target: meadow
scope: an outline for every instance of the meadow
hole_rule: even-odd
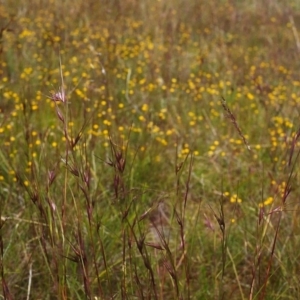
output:
[[[300,137],[300,5],[299,1],[183,0],[74,0],[28,0],[0,1],[0,232],[0,253],[1,299],[288,299],[300,299],[299,277],[300,271],[299,165]]]

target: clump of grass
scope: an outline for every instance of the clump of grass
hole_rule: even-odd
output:
[[[2,294],[4,298],[119,299],[209,299],[266,299],[299,298],[298,287],[299,259],[295,250],[299,246],[298,197],[297,178],[299,149],[298,111],[299,97],[297,29],[297,3],[256,5],[234,1],[212,2],[204,5],[196,1],[173,0],[167,3],[159,1],[95,3],[79,1],[68,3],[32,1],[30,6],[12,1],[10,7],[0,6],[0,86],[2,98],[0,105],[0,134],[2,145],[0,152],[0,242]],[[229,126],[223,112],[233,125]]]

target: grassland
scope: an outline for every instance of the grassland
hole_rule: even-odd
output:
[[[298,0],[280,1],[197,0],[49,1],[38,0],[26,1],[0,1],[0,198],[0,273],[2,282],[1,299],[300,299],[299,279],[300,269],[299,167],[300,43],[300,8]]]

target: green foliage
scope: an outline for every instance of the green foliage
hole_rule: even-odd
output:
[[[0,151],[0,269],[3,299],[284,299],[300,299],[298,285],[299,263],[297,251],[300,245],[298,209],[300,192],[298,187],[299,125],[299,36],[300,20],[297,10],[298,2],[220,1],[177,0],[133,1],[22,1],[12,0],[9,6],[0,5],[0,136],[2,143]]]

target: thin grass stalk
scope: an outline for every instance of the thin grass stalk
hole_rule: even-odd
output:
[[[269,214],[271,215],[274,213],[279,213],[279,218],[277,222],[275,232],[268,264],[264,282],[261,294],[260,299],[264,300],[266,296],[266,292],[267,284],[269,279],[272,266],[274,259],[275,250],[277,241],[283,213],[284,212],[284,208],[291,191],[292,191],[291,182],[293,175],[295,171],[295,167],[300,155],[300,149],[296,154],[296,156],[293,163],[292,162],[294,154],[295,146],[297,141],[300,136],[298,131],[294,137],[291,144],[289,160],[288,161],[288,166],[291,166],[291,170],[289,174],[288,178],[282,197],[281,203],[281,207],[276,208],[272,210]]]
[[[110,272],[108,266],[105,251],[102,239],[99,233],[100,227],[100,225],[97,225],[97,232],[98,238],[100,245],[100,249],[103,260],[105,272],[108,284],[108,288],[110,293],[110,297],[113,298],[113,294],[111,280]],[[99,273],[99,279],[98,279],[100,282],[100,275]]]
[[[175,295],[176,299],[180,299],[180,293],[178,276],[174,257],[173,256],[172,251],[170,250],[168,242],[163,230],[164,229],[160,230],[157,225],[153,222],[152,224],[158,235],[163,247],[166,251],[166,254],[164,260],[164,265],[171,277],[174,283],[175,287]]]
[[[121,289],[121,295],[122,299],[127,299],[126,284],[127,269],[126,262],[126,232],[125,228],[122,228],[122,272]]]
[[[237,131],[243,142],[249,151],[251,150],[251,148],[245,136],[242,132],[241,128],[240,128],[236,119],[234,115],[231,111],[226,102],[225,98],[223,97],[221,97],[221,103],[223,108],[227,115],[227,116],[231,121],[233,125]]]
[[[186,209],[189,191],[190,189],[190,185],[193,162],[194,158],[192,153],[190,153],[190,160],[188,173],[188,177],[186,181],[184,198],[183,209],[181,220],[182,221],[178,222],[180,226],[181,243],[182,249],[182,256],[184,265],[187,294],[187,299],[190,299],[190,282],[189,265],[189,261],[187,256],[187,252],[185,242],[185,221]]]
[[[240,280],[237,269],[236,270],[236,265],[233,258],[231,253],[228,247],[227,246],[226,250],[229,258],[232,264],[236,280],[238,284],[239,292],[240,290],[241,299],[243,300],[245,299],[243,291]]]
[[[96,241],[94,238],[93,230],[91,222],[91,220],[89,220],[89,234],[91,242],[92,257],[93,261],[93,266],[95,270],[95,273],[97,278],[98,290],[100,297],[104,297],[103,289],[102,286],[100,279],[100,274],[98,265],[97,261],[96,248],[95,250]]]
[[[128,219],[126,218],[127,223],[131,231],[133,237],[137,246],[137,248],[143,260],[144,264],[144,265],[148,271],[150,276],[151,286],[154,296],[155,299],[158,299],[154,274],[153,269],[151,265],[150,258],[146,247],[144,247],[145,245],[144,240],[145,242],[145,237],[143,234],[140,239],[138,239],[133,227],[130,223]]]
[[[0,257],[1,255],[0,264],[0,270],[1,276],[2,290],[4,298],[4,299],[11,300],[13,299],[13,297],[11,293],[5,278],[4,265],[4,251],[3,232],[3,228],[5,223],[6,222],[2,220],[2,205],[0,205]]]

